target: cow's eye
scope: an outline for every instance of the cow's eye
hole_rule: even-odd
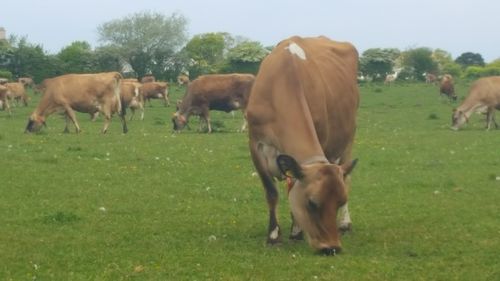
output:
[[[314,200],[309,199],[307,205],[308,209],[311,211],[317,211],[319,208],[319,204],[318,206],[317,202],[313,201]]]

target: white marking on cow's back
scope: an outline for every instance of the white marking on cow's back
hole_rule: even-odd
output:
[[[306,60],[306,55],[304,50],[297,44],[293,42],[286,48],[284,48],[289,50],[291,54],[298,56],[300,59],[305,60]]]

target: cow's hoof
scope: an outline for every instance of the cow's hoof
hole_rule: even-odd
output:
[[[345,234],[345,233],[353,231],[352,230],[352,224],[350,223],[341,223],[339,227],[339,232],[340,230],[341,234]]]
[[[301,232],[297,234],[291,234],[289,237],[290,240],[293,241],[302,241],[304,240],[304,236],[302,232]]]

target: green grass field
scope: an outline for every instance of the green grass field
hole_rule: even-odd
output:
[[[457,132],[449,130],[453,105],[438,96],[436,87],[422,84],[386,86],[366,85],[361,87],[361,102],[354,155],[360,160],[353,174],[353,184],[349,200],[354,231],[342,237],[343,253],[334,257],[319,256],[305,243],[292,243],[285,239],[282,245],[272,247],[266,246],[267,208],[260,180],[252,175],[254,171],[247,146],[247,135],[236,132],[242,121],[242,114],[213,113],[215,132],[209,135],[198,132],[198,121],[192,118],[191,129],[173,135],[170,119],[175,107],[164,108],[159,101],[153,101],[153,107],[147,107],[145,121],[130,121],[128,135],[122,135],[119,120],[115,117],[107,134],[101,135],[102,119],[92,123],[87,113],[78,115],[83,133],[63,134],[64,120],[55,114],[47,119],[47,127],[39,134],[23,134],[26,123],[39,98],[34,96],[29,107],[15,107],[11,118],[0,110],[0,280],[493,280],[500,280],[500,130],[484,131],[484,116],[474,115],[466,128]],[[290,224],[286,193],[281,182],[280,220],[286,238]],[[467,85],[458,85],[459,96],[465,96]],[[174,100],[182,95],[176,87],[172,91]]]

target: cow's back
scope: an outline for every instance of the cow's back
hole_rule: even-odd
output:
[[[469,95],[466,99],[472,99],[476,101],[479,101],[486,105],[490,105],[495,106],[500,104],[500,76],[494,76],[488,77],[478,79],[477,81],[472,84],[470,88]]]
[[[246,108],[246,106],[250,92],[255,76],[251,74],[214,74],[212,75],[205,75],[201,76],[189,83],[185,95],[182,100],[185,107],[190,106],[207,106],[212,110],[231,111],[240,108]]]
[[[324,37],[314,38],[293,37],[281,42],[262,63],[251,93],[247,110],[251,132],[251,137],[262,138],[272,138],[279,135],[273,141],[285,151],[289,150],[293,145],[288,143],[299,135],[314,135],[321,148],[328,158],[337,157],[352,143],[354,137],[356,113],[359,101],[359,96],[356,79],[358,54],[355,48],[351,44],[332,41]],[[288,150],[285,146],[290,146]]]
[[[112,93],[114,96],[122,76],[117,72],[107,72],[109,73],[85,74],[68,74],[49,79],[44,80],[43,87],[45,88],[44,95],[48,97],[52,96],[57,99],[61,98],[69,101],[76,102],[83,100],[84,101],[91,99],[95,99],[100,100]]]

